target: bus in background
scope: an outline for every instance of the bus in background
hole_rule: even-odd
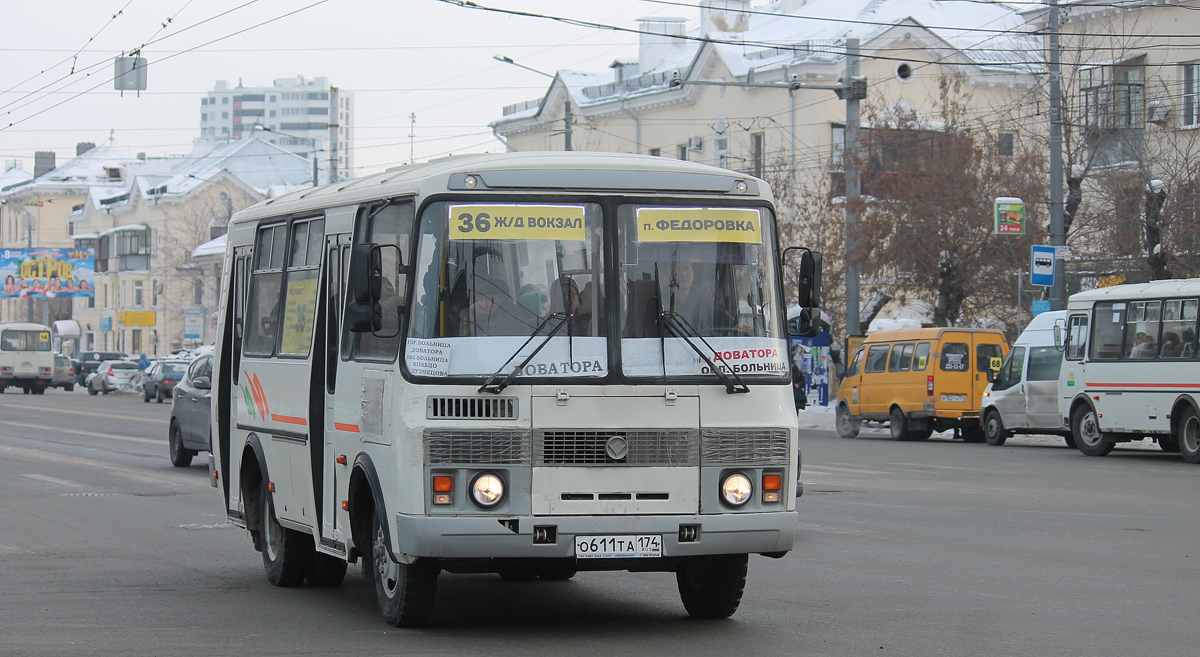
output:
[[[421,626],[432,616],[438,573],[495,573],[509,579],[568,579],[578,571],[673,572],[686,612],[701,618],[729,617],[741,601],[750,553],[779,558],[794,547],[798,433],[790,383],[782,266],[770,188],[763,181],[729,170],[662,158],[602,153],[513,153],[451,158],[272,199],[237,214],[230,224],[213,382],[212,471],[231,522],[248,529],[272,585],[338,585],[350,564],[362,560],[383,616],[391,626]],[[819,298],[820,256],[802,248],[798,261],[803,328],[811,334]]]
[[[50,328],[41,324],[21,322],[0,322],[0,394],[8,387],[20,387],[25,394],[44,394],[45,389],[51,385],[54,366],[54,358]]]
[[[1197,359],[1197,308],[1200,301],[1200,279],[1120,285],[1078,293],[1069,297],[1065,336],[1059,331],[1058,342],[1064,346],[1064,362],[1059,379],[1059,412],[1064,427],[1069,427],[1079,450],[1088,455],[1104,456],[1118,443],[1152,437],[1165,452],[1180,452],[1186,461],[1200,464],[1200,363]]]

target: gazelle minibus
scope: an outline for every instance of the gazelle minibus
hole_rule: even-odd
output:
[[[790,385],[781,258],[769,186],[738,172],[668,159],[614,154],[518,153],[452,158],[274,198],[237,214],[230,223],[213,392],[213,474],[232,522],[248,529],[273,585],[336,585],[360,558],[387,623],[403,627],[429,622],[439,573],[497,573],[505,578],[563,580],[581,570],[674,572],[686,612],[699,617],[728,617],[740,604],[750,553],[778,557],[792,549],[796,525],[797,425]],[[820,255],[803,250],[797,261],[805,326],[811,325],[820,279]]]
[[[1110,453],[1116,443],[1153,437],[1165,452],[1179,451],[1187,462],[1200,463],[1200,365],[1197,350],[1197,308],[1200,303],[1200,280],[1190,279],[1113,286],[1074,294],[1068,300],[1064,361],[1059,378],[1059,410],[1064,426],[1071,429],[1076,446],[1086,455],[1101,456]],[[1058,344],[1065,343],[1059,330]]]

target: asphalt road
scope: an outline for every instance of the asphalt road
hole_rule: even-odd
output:
[[[782,560],[752,557],[746,593],[739,612],[729,621],[696,621],[686,617],[670,574],[582,573],[570,582],[507,582],[490,575],[441,575],[433,627],[420,630],[393,630],[379,619],[373,589],[355,570],[336,589],[279,589],[268,585],[247,534],[224,523],[218,492],[208,486],[204,457],[187,469],[174,469],[167,460],[166,427],[169,408],[123,394],[92,398],[81,390],[40,395],[0,394],[0,655],[565,655],[1039,655],[1195,655],[1192,627],[1200,578],[1200,514],[1188,502],[1197,498],[1200,469],[1154,450],[1120,448],[1106,458],[1088,458],[1051,440],[1016,439],[1000,448],[935,439],[925,443],[894,443],[875,431],[847,441],[829,432],[806,431],[798,546]]]

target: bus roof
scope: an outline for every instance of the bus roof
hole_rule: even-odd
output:
[[[319,209],[415,194],[423,195],[451,191],[466,193],[488,191],[627,193],[675,192],[712,197],[773,200],[768,184],[749,175],[703,164],[653,156],[612,153],[555,151],[455,156],[396,168],[367,177],[301,190],[262,202],[236,214],[231,223],[254,221],[261,218],[314,211]],[[464,179],[474,173],[475,185],[469,188]],[[746,183],[746,192],[737,190],[738,181]]]
[[[0,329],[25,330],[29,330],[50,331],[49,327],[41,324],[26,322],[0,322]]]
[[[938,339],[947,332],[992,334],[1003,338],[1003,332],[995,329],[952,327],[932,327],[930,328],[886,330],[876,331],[867,336],[865,342],[870,343],[925,339],[930,340]]]
[[[1130,299],[1172,297],[1179,296],[1200,296],[1200,279],[1168,279],[1144,283],[1118,285],[1080,292],[1070,296],[1069,303],[1084,302],[1091,302],[1112,299]]]

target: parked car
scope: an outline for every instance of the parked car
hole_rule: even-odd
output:
[[[177,467],[188,467],[197,452],[211,450],[210,417],[211,408],[210,399],[213,355],[203,355],[195,358],[188,367],[187,372],[175,387],[169,427],[169,453],[172,464]]]
[[[85,351],[79,353],[80,364],[80,368],[76,370],[77,381],[81,385],[86,385],[88,376],[96,371],[97,367],[104,361],[117,360],[123,360],[127,358],[126,354],[120,352],[110,351]]]
[[[55,355],[50,387],[59,387],[68,392],[72,391],[76,383],[75,371],[72,359],[59,355]]]
[[[146,369],[143,375],[143,401],[147,403],[154,399],[159,403],[172,396],[175,387],[189,367],[188,361],[178,360],[158,360]]]
[[[112,391],[119,389],[122,385],[127,384],[138,374],[137,363],[125,360],[107,360],[100,363],[93,374],[88,379],[88,391],[91,396],[101,393],[107,394]]]

